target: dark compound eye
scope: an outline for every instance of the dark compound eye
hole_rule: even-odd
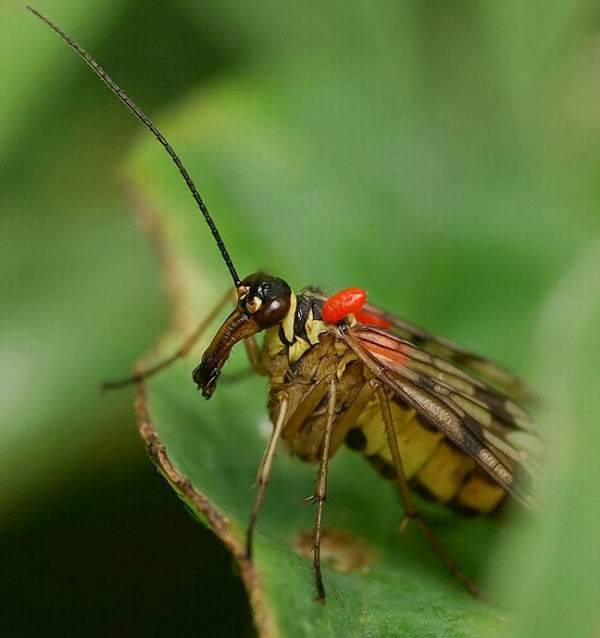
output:
[[[270,327],[282,322],[286,316],[290,308],[290,298],[288,295],[287,297],[275,298],[261,304],[260,308],[255,312],[253,316],[257,324],[262,328]]]
[[[262,273],[254,273],[243,280],[238,290],[238,295],[240,299],[240,304],[252,317],[261,329],[271,327],[283,321],[289,311],[291,302],[291,290],[288,284],[282,279]]]

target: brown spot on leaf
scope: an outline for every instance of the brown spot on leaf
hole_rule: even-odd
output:
[[[376,558],[376,552],[363,540],[343,530],[335,529],[323,529],[321,537],[321,559],[324,564],[340,572],[367,572]],[[296,552],[304,558],[312,559],[313,553],[313,531],[301,531],[294,540],[293,545]]]

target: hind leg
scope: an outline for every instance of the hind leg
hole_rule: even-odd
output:
[[[384,388],[379,384],[376,390],[380,404],[386,431],[386,435],[397,477],[399,492],[404,505],[404,516],[400,527],[402,531],[409,521],[413,520],[447,569],[475,596],[479,596],[479,588],[472,580],[465,575],[450,557],[437,537],[427,524],[418,511],[414,503],[410,489],[407,483],[391,412],[389,398]]]

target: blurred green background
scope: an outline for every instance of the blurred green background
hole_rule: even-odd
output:
[[[77,38],[161,127],[187,163],[218,222],[241,274],[263,267],[285,277],[297,288],[314,282],[329,290],[361,284],[373,301],[498,360],[528,378],[542,397],[540,416],[549,441],[549,500],[542,524],[513,531],[489,552],[490,581],[518,618],[504,630],[513,635],[593,636],[600,631],[598,610],[600,494],[597,370],[600,275],[600,109],[600,10],[593,2],[302,2],[84,1],[48,0],[35,5]],[[169,307],[156,254],[132,212],[136,194],[167,212],[177,196],[183,208],[173,216],[194,215],[193,206],[159,148],[70,51],[16,1],[0,5],[0,133],[2,306],[0,340],[0,530],[3,554],[2,635],[197,635],[252,635],[246,599],[230,559],[211,534],[193,521],[146,459],[134,422],[131,391],[99,397],[98,381],[123,374],[169,324]],[[228,285],[227,273],[199,220],[194,234],[175,235],[177,251],[196,255],[203,268],[203,290],[209,296]]]

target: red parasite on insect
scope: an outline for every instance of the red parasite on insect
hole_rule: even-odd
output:
[[[363,307],[366,302],[367,296],[366,292],[360,288],[353,287],[341,290],[328,298],[323,305],[321,313],[323,320],[329,323],[337,323],[341,321],[351,314],[355,314]]]
[[[366,302],[367,294],[362,288],[352,287],[341,290],[329,297],[323,304],[322,313],[323,320],[329,323],[338,323],[352,314],[360,323],[374,327],[385,328],[390,328],[392,324],[384,317],[379,314],[362,309]]]

